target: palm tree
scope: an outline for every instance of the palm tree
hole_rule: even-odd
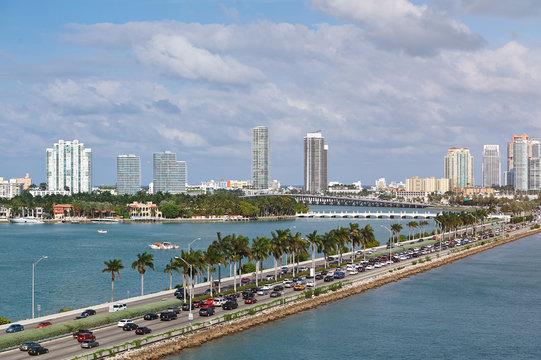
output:
[[[256,286],[258,286],[258,272],[261,271],[262,273],[262,262],[269,257],[270,245],[270,239],[264,236],[260,237],[252,238],[251,254],[251,260],[254,260],[256,263]]]
[[[114,260],[104,261],[106,268],[101,271],[104,273],[111,273],[111,281],[112,287],[111,285],[112,295],[112,303],[114,300],[114,280],[115,280],[117,276],[120,281],[121,278],[119,272],[122,269],[124,269],[124,265],[123,265],[121,260],[117,259],[112,259]]]
[[[366,251],[366,247],[367,245],[372,243],[375,241],[375,237],[373,228],[368,224],[363,228],[360,231],[360,240],[363,245],[364,248],[363,253],[363,258],[365,258]]]
[[[341,265],[342,261],[342,257],[343,249],[346,244],[349,240],[349,229],[342,227],[337,228],[339,229],[331,230],[335,238],[336,243],[338,247],[339,253],[339,262]]]
[[[216,240],[211,244],[219,251],[220,257],[220,259],[218,269],[218,277],[219,275],[218,284],[218,292],[221,292],[221,265],[227,266],[228,262],[229,255],[228,254],[229,247],[226,241],[221,237],[221,233],[217,231],[217,240]]]
[[[350,238],[352,247],[352,256],[351,260],[352,264],[354,262],[355,254],[355,246],[361,244],[360,234],[359,229],[359,224],[357,223],[349,223]]]
[[[276,232],[271,232],[272,238],[270,244],[270,252],[274,259],[275,279],[278,280],[277,267],[278,261],[282,266],[282,256],[286,250],[286,246],[287,236],[290,230],[286,229],[287,230],[276,230]]]
[[[319,248],[321,245],[322,237],[319,235],[317,235],[317,230],[314,230],[313,232],[306,235],[306,237],[307,241],[311,243],[312,249],[312,264],[315,272],[315,270],[314,260],[315,256],[316,248]],[[311,273],[312,277],[313,276],[315,275]]]
[[[295,276],[295,256],[297,255],[296,260],[297,258],[297,269],[299,264],[299,257],[302,255],[306,255],[307,253],[306,247],[307,243],[301,238],[302,234],[298,232],[295,234],[288,234],[288,240],[289,248],[291,252],[292,256],[293,272],[293,276]]]
[[[207,251],[203,253],[203,260],[207,267],[207,278],[209,279],[210,287],[210,296],[213,297],[213,291],[214,283],[213,279],[214,267],[216,265],[220,266],[220,264],[222,261],[223,257],[220,249],[212,244],[207,248]]]
[[[191,276],[191,273],[190,264],[185,262],[189,254],[186,250],[181,250],[181,254],[179,259],[176,260],[177,266],[181,271],[183,279],[182,284],[183,282],[183,287],[184,297],[182,298],[186,299],[186,295],[187,288],[189,285],[187,279],[188,276]],[[182,261],[180,258],[184,259],[185,261]]]
[[[328,256],[332,251],[336,250],[337,244],[336,240],[334,236],[333,230],[331,230],[323,235],[321,238],[321,242],[318,245],[317,251],[324,254],[324,262],[325,270],[327,267],[327,260]]]
[[[402,224],[398,223],[391,225],[391,232],[392,230],[394,237],[395,235],[398,242],[400,232],[401,232],[403,228]],[[390,248],[392,248],[393,239],[391,237],[390,242]]]
[[[141,276],[141,296],[145,295],[144,294],[144,276],[147,267],[155,271],[153,260],[155,255],[149,253],[146,251],[141,254],[137,254],[137,260],[132,263],[131,268],[137,270]]]
[[[173,272],[175,271],[180,274],[180,270],[177,263],[171,258],[170,261],[170,263],[166,265],[163,272],[169,274],[170,276],[170,291],[172,288],[172,284]]]
[[[424,235],[425,231],[424,232],[425,227],[429,224],[428,221],[424,220],[423,220],[419,222],[419,230],[420,230],[419,234],[419,238],[420,238]]]

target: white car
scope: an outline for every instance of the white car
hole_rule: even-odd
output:
[[[126,304],[122,304],[118,303],[120,304],[113,304],[109,305],[109,312],[114,312],[127,309],[127,305]]]
[[[266,285],[264,285],[260,287],[261,290],[265,290],[269,291],[274,287],[268,284]]]
[[[349,274],[351,275],[355,275],[359,273],[358,272],[356,269],[351,269],[353,270],[349,270]]]
[[[305,272],[309,270],[309,268],[304,266],[300,267],[299,267],[298,271],[301,272]]]
[[[308,280],[307,282],[306,280],[306,286],[309,287],[314,287],[316,286],[316,282],[312,280]]]
[[[374,264],[375,268],[381,268],[382,266],[381,262],[378,262]]]
[[[227,300],[224,298],[218,297],[220,298],[214,298],[213,300],[213,304],[218,307],[221,307]]]
[[[121,319],[117,324],[118,327],[122,327],[127,324],[132,323],[133,323],[133,320],[129,319]]]
[[[369,264],[364,268],[367,270],[371,270],[375,268],[374,265],[370,264]]]
[[[286,288],[291,288],[293,285],[293,281],[289,280],[284,280],[283,285]]]

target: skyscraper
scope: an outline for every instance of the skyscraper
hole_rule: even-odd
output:
[[[324,139],[320,131],[308,133],[304,139],[304,188],[307,193],[323,193],[327,188],[327,161],[328,145],[324,145]]]
[[[482,187],[488,187],[501,186],[501,161],[499,149],[499,145],[484,145],[483,151],[482,174]]]
[[[512,171],[514,175],[514,182],[513,180],[514,189],[524,191],[528,190],[528,183],[529,179],[528,174],[529,147],[529,142],[524,139],[516,139],[513,143],[513,166]]]
[[[259,126],[252,129],[252,181],[254,189],[269,189],[270,170],[269,151],[270,146],[268,132],[268,128],[264,126]]]
[[[508,155],[507,164],[507,169],[509,173],[513,169],[513,165],[514,149],[513,151],[514,143],[518,140],[523,140],[527,142],[525,143],[529,143],[529,136],[525,134],[521,135],[512,135],[512,141],[507,143],[507,151]],[[529,149],[529,155],[530,153],[531,149],[530,151]],[[509,184],[507,185],[511,185],[513,184]]]
[[[473,157],[467,148],[459,148],[453,147],[448,150],[448,154],[444,157],[444,178],[449,179],[449,185],[451,189],[470,187],[474,186],[473,167]]]
[[[129,155],[123,154],[117,156],[117,193],[121,195],[128,194],[135,194],[141,189],[141,170],[140,157],[132,154]]]
[[[60,140],[51,147],[46,149],[46,169],[47,189],[52,191],[67,190],[73,193],[90,192],[92,188],[92,153],[90,148],[85,149],[84,144],[77,140],[69,141]]]
[[[167,192],[174,194],[184,193],[186,191],[187,175],[187,167],[185,161],[176,161],[176,154],[166,151],[166,152],[153,154],[153,170],[154,174],[153,187],[153,193],[162,192]]]

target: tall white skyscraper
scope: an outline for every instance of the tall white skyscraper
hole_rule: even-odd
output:
[[[117,186],[116,184],[117,193],[121,195],[128,194],[135,194],[141,189],[141,170],[140,157],[132,154],[128,155],[123,154],[117,156]]]
[[[54,144],[52,148],[46,149],[46,156],[47,160],[46,169],[47,189],[53,191],[59,191],[67,190],[73,193],[90,192],[92,188],[92,153],[90,148],[85,148],[83,143],[81,143],[77,140],[69,141],[59,140],[59,142]]]
[[[328,183],[327,161],[328,145],[324,144],[324,139],[320,130],[315,132],[308,133],[304,139],[304,188],[306,193],[322,193],[326,191]]]
[[[484,145],[483,151],[482,174],[482,187],[490,187],[501,186],[501,159],[499,149],[499,145]]]
[[[167,152],[153,154],[153,168],[154,172],[153,189],[153,193],[164,192],[168,192],[172,194],[186,193],[187,173],[187,166],[185,161],[176,161],[176,154],[166,151]]]
[[[268,133],[268,128],[264,126],[259,126],[252,129],[252,181],[254,189],[268,189],[270,181],[270,145]]]
[[[529,178],[528,174],[529,146],[529,141],[522,139],[516,139],[513,144],[513,164],[514,184],[514,189],[524,191],[528,190],[528,184]]]
[[[449,179],[449,183],[450,189],[454,189],[470,187],[474,187],[473,166],[473,157],[467,148],[459,148],[453,147],[448,150],[448,154],[444,157],[444,178]]]

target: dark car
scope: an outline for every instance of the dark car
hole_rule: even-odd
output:
[[[190,304],[191,303],[188,302],[184,303],[181,307],[183,311],[189,311],[190,309]],[[195,307],[193,303],[192,302],[191,310],[195,309]]]
[[[158,314],[154,313],[148,313],[144,315],[144,320],[154,320],[159,318]]]
[[[284,291],[284,287],[281,285],[276,285],[273,289],[273,291],[277,291],[279,292]]]
[[[147,327],[138,327],[135,331],[136,334],[139,335],[149,334],[151,331],[151,329]]]
[[[99,342],[94,339],[88,339],[90,340],[86,340],[81,343],[81,348],[91,348],[99,346]]]
[[[24,326],[19,324],[12,324],[5,330],[7,334],[8,333],[12,333],[22,331],[24,330]]]
[[[334,278],[337,279],[341,279],[345,277],[345,273],[343,272],[337,272],[334,274]]]
[[[77,337],[77,341],[80,343],[86,340],[95,339],[96,337],[91,333],[82,333]]]
[[[236,309],[238,307],[238,303],[236,301],[230,300],[228,301],[227,301],[222,305],[222,309],[225,310],[229,310]]]
[[[36,346],[40,346],[40,344],[35,342],[25,342],[19,346],[19,349],[22,351],[27,351],[32,347]]]
[[[327,282],[332,282],[334,279],[334,277],[329,275],[330,276],[325,276],[324,281]]]
[[[49,351],[48,349],[41,346],[33,346],[28,350],[28,354],[31,355],[38,355],[48,353]]]
[[[199,315],[202,316],[208,316],[206,317],[213,315],[215,312],[214,308],[204,307],[199,310]]]
[[[242,294],[242,298],[245,299],[249,297],[252,297],[253,295],[252,291],[250,290],[243,290]]]
[[[92,309],[88,309],[84,311],[83,312],[81,315],[91,316],[96,315],[96,311]]]
[[[316,280],[320,280],[323,279],[324,275],[320,274],[316,274],[315,277]]]
[[[254,304],[258,301],[257,300],[256,298],[252,296],[253,297],[248,297],[244,299],[245,304]]]
[[[177,314],[173,312],[167,311],[166,312],[162,312],[160,315],[160,321],[168,321],[177,319]]]
[[[138,325],[134,323],[127,323],[121,328],[125,331],[132,331],[138,328]]]
[[[167,311],[173,312],[177,314],[179,314],[181,312],[181,308],[177,306],[172,306],[168,308]]]
[[[79,329],[79,330],[73,333],[73,338],[77,338],[80,334],[87,333],[93,334],[91,333],[93,332],[87,329]]]
[[[282,295],[281,291],[273,291],[272,293],[271,291],[270,297],[272,298],[276,297],[280,297]]]

